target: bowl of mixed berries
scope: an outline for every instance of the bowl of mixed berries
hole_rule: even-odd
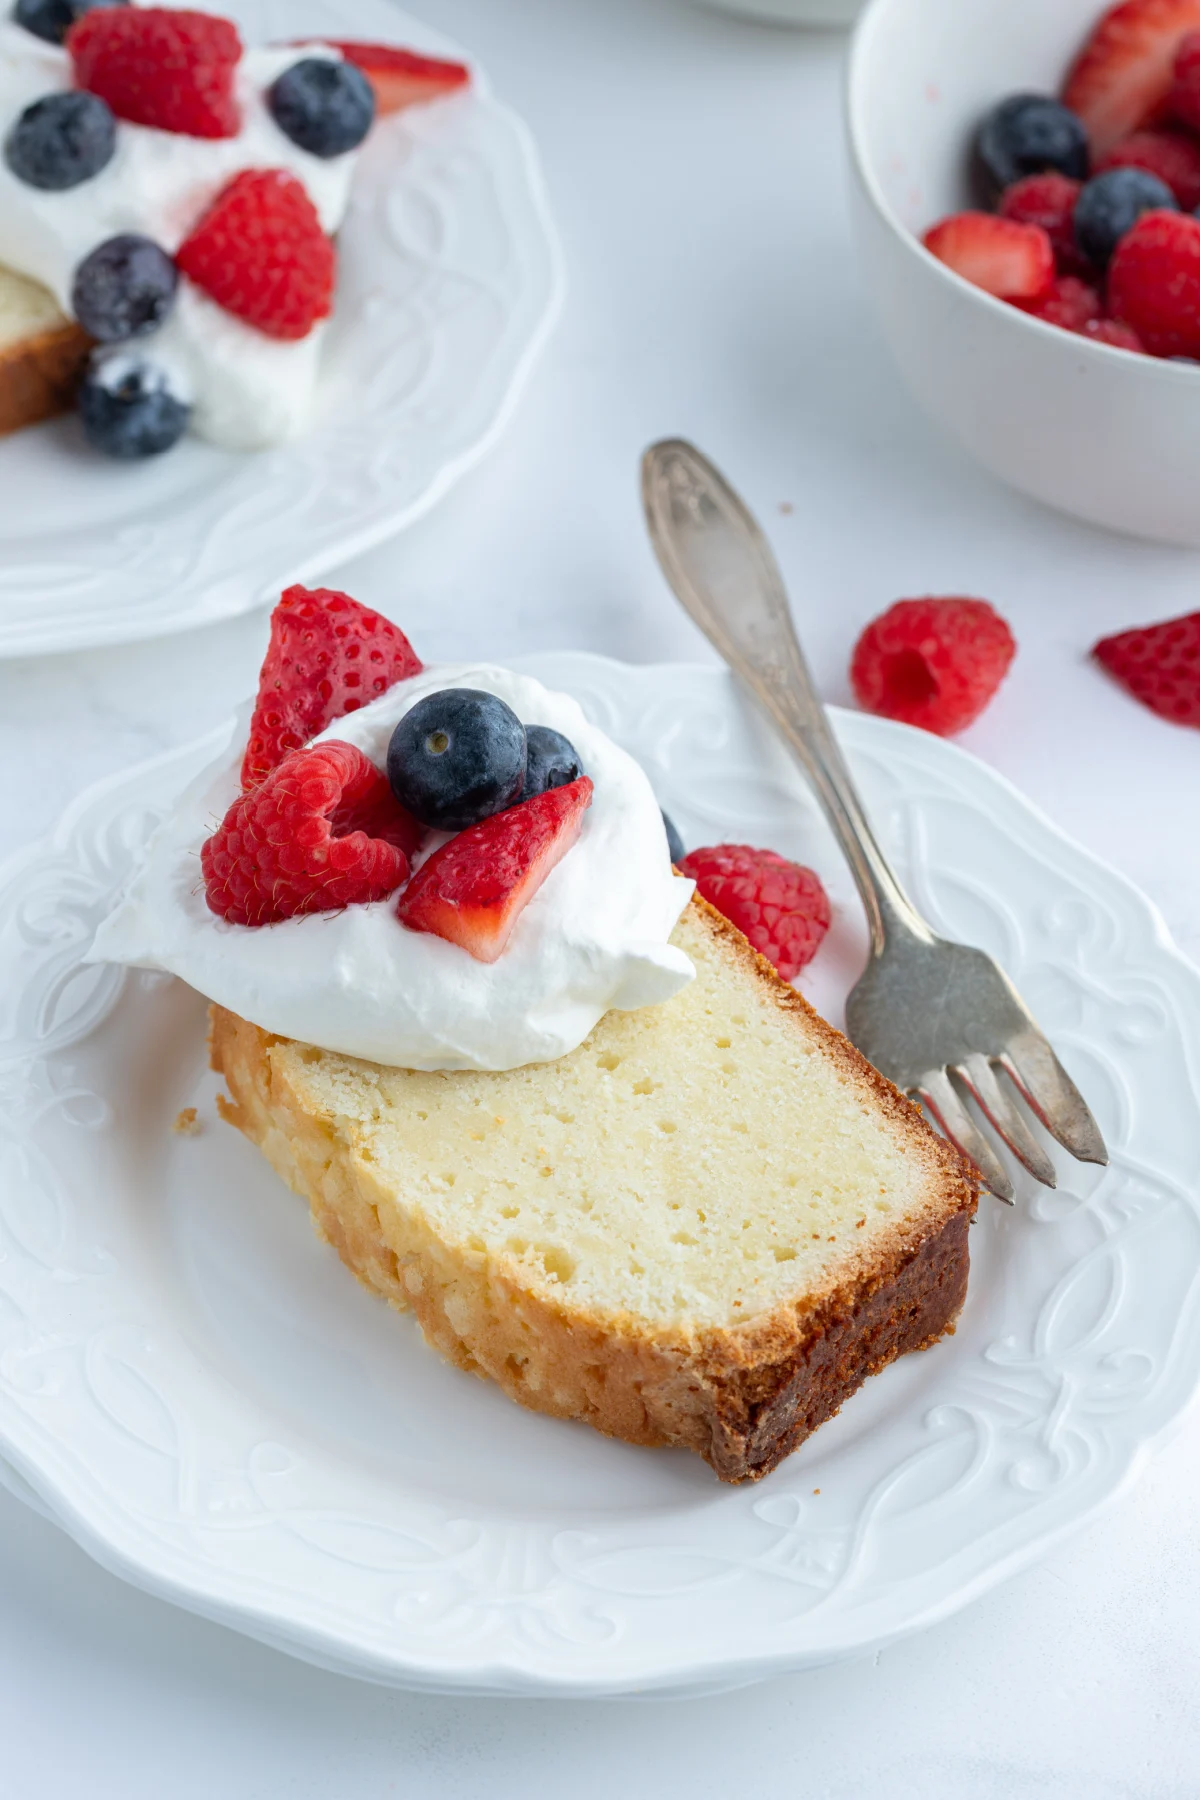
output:
[[[875,0],[856,36],[851,60],[849,110],[855,221],[865,272],[886,337],[910,385],[940,423],[995,473],[1039,499],[1097,524],[1166,541],[1200,546],[1200,0],[1123,0],[1098,14],[1095,0]]]

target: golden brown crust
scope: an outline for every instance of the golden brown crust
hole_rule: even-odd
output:
[[[75,324],[67,323],[39,332],[0,349],[0,435],[6,435],[70,409],[91,349],[91,339]]]
[[[797,1017],[847,1073],[865,1085],[874,1104],[897,1123],[927,1176],[929,1203],[919,1220],[898,1223],[883,1249],[843,1260],[825,1286],[731,1328],[656,1329],[640,1317],[594,1313],[553,1288],[532,1286],[526,1267],[439,1240],[417,1209],[403,1207],[336,1118],[319,1114],[288,1078],[290,1046],[218,1007],[211,1008],[211,1061],[230,1089],[221,1114],[259,1145],[281,1176],[310,1202],[316,1226],[364,1284],[416,1317],[427,1340],[461,1368],[493,1380],[518,1402],[545,1413],[587,1422],[602,1432],[638,1444],[683,1446],[703,1456],[725,1482],[759,1479],[837,1410],[862,1381],[901,1354],[930,1345],[951,1328],[965,1296],[968,1265],[967,1229],[975,1208],[976,1186],[960,1157],[930,1131],[919,1113],[751,949],[738,931],[700,902],[705,920],[722,951],[742,963],[750,956],[778,1006]]]

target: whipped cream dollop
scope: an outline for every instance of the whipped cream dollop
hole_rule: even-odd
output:
[[[571,739],[596,790],[579,838],[520,915],[508,944],[495,964],[483,964],[457,945],[400,925],[392,899],[254,928],[227,923],[208,910],[200,874],[199,849],[237,795],[246,720],[235,725],[227,752],[192,784],[150,840],[144,861],[121,902],[97,934],[89,959],[170,971],[210,998],[267,1031],[391,1066],[428,1070],[504,1070],[560,1057],[580,1045],[608,1009],[630,1010],[667,1000],[695,976],[691,962],[668,941],[695,885],[672,872],[659,805],[639,764],[586,719],[577,702],[530,677],[489,665],[445,664],[427,668],[320,735],[353,743],[383,770],[391,732],[402,715],[422,697],[447,687],[479,688],[502,698],[526,724],[551,726]]]
[[[69,317],[75,269],[97,245],[123,232],[145,234],[173,255],[228,181],[243,169],[287,169],[304,183],[327,233],[334,234],[346,214],[357,152],[323,160],[301,149],[275,124],[266,95],[281,72],[305,56],[341,57],[332,46],[245,50],[235,77],[243,124],[236,138],[202,139],[117,121],[115,154],[101,172],[65,192],[42,191],[19,179],[0,156],[0,262],[46,286]],[[192,284],[181,279],[172,311],[161,329],[136,341],[136,352],[163,369],[176,396],[193,407],[191,429],[222,447],[254,450],[282,440],[301,430],[312,412],[324,329],[320,324],[299,342],[273,339],[224,310]],[[0,24],[0,143],[24,110],[41,97],[73,87],[70,55],[10,22]]]

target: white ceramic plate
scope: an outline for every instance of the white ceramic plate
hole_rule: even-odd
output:
[[[326,342],[317,416],[296,441],[254,454],[225,452],[189,437],[167,456],[135,467],[113,464],[87,450],[73,417],[0,439],[0,657],[136,640],[219,620],[271,601],[292,580],[310,580],[400,529],[431,507],[500,434],[556,312],[561,288],[559,261],[532,143],[523,125],[491,96],[478,73],[469,92],[381,122],[362,156],[349,216],[340,234],[339,297]],[[251,43],[318,35],[394,42],[435,54],[462,56],[456,48],[383,0],[220,0]]]
[[[1067,841],[996,774],[937,738],[852,713],[836,722],[885,842],[921,905],[943,929],[993,950],[1017,980],[1097,1112],[1113,1154],[1107,1172],[1061,1162],[1059,1191],[1023,1189],[1013,1210],[985,1202],[973,1232],[970,1295],[956,1336],[878,1376],[762,1485],[730,1490],[684,1452],[645,1452],[527,1412],[425,1350],[414,1325],[364,1293],[309,1228],[306,1211],[240,1136],[216,1120],[200,998],[168,979],[81,967],[79,958],[161,809],[215,746],[211,739],[99,786],[79,801],[51,841],[17,858],[0,877],[0,1445],[15,1488],[40,1501],[94,1557],[139,1585],[316,1663],[398,1686],[516,1695],[696,1694],[869,1650],[944,1616],[1031,1559],[1117,1493],[1195,1389],[1200,1371],[1200,976],[1172,949],[1152,908],[1121,878]],[[640,757],[689,842],[754,839],[810,859],[828,879],[839,912],[806,988],[835,1016],[865,948],[859,909],[832,844],[791,764],[720,671],[671,666],[639,669],[578,655],[536,658],[524,666],[578,696],[588,713]],[[201,1136],[174,1136],[171,1122],[185,1104],[199,1107]]]

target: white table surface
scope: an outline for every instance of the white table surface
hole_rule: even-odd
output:
[[[965,744],[1010,776],[1068,831],[1121,867],[1153,896],[1182,947],[1200,958],[1200,734],[1163,725],[1112,688],[1084,658],[1097,635],[1196,608],[1200,558],[1077,527],[999,488],[933,432],[897,383],[867,313],[846,231],[838,99],[843,40],[738,23],[673,0],[423,0],[425,17],[473,48],[539,136],[569,266],[566,316],[501,450],[404,542],[345,566],[336,579],[403,622],[428,658],[577,646],[639,661],[708,654],[664,590],[641,533],[636,457],[656,435],[689,434],[724,464],[772,530],[820,683],[829,699],[846,699],[848,651],[861,624],[899,595],[963,591],[988,596],[1010,619],[1022,648],[1009,684]],[[744,1788],[816,1800],[1191,1800],[1200,1792],[1200,1536],[1200,1421],[1195,1414],[1126,1499],[1052,1558],[943,1626],[874,1658],[703,1703],[601,1705],[464,1701],[398,1695],[316,1672],[138,1594],[99,1570],[52,1526],[0,1495],[0,1795],[5,1800],[151,1800],[568,1795],[717,1796]],[[252,685],[266,630],[264,615],[144,647],[0,665],[1,855],[31,840],[91,780],[214,725]]]

